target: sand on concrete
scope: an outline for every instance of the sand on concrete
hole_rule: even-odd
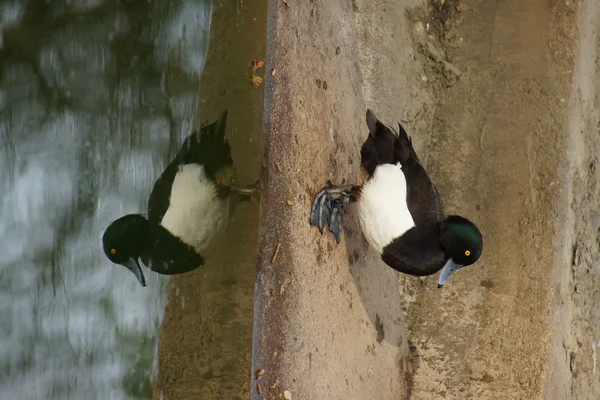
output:
[[[359,172],[359,147],[367,133],[364,120],[366,106],[362,73],[369,63],[380,70],[380,78],[391,77],[385,84],[388,95],[404,93],[406,79],[417,85],[412,46],[404,16],[406,2],[384,5],[390,2],[296,2],[269,1],[267,71],[275,70],[274,76],[266,75],[264,192],[260,223],[264,230],[257,276],[253,354],[253,370],[264,369],[265,374],[253,381],[253,398],[275,399],[288,393],[295,399],[396,399],[410,385],[405,382],[410,373],[402,317],[402,305],[398,290],[397,274],[379,261],[374,253],[369,251],[351,211],[346,217],[344,239],[338,246],[330,235],[321,235],[307,224],[313,195],[330,179],[338,183],[355,180]],[[381,118],[391,118],[410,108],[410,101],[422,102],[426,92],[416,90],[415,97],[372,104]],[[363,36],[374,40],[361,51]],[[278,257],[272,262],[273,251],[279,246]],[[373,20],[377,29],[370,29]]]

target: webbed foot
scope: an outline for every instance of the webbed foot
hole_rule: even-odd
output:
[[[328,186],[320,190],[315,197],[311,208],[310,225],[318,227],[322,234],[326,223],[339,245],[341,238],[343,205],[353,202],[357,199],[354,193],[354,185],[333,185],[331,181],[328,181]]]

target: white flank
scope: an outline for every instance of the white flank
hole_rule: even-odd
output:
[[[228,201],[220,199],[216,196],[216,189],[213,184],[205,175],[203,166],[196,164],[189,164],[182,166],[176,175],[172,186],[169,207],[160,224],[187,244],[193,246],[199,253],[207,248],[215,237],[227,225],[228,211]]]
[[[364,184],[358,202],[358,208],[360,222],[363,233],[370,245],[381,254],[384,247],[415,225],[407,204],[407,195],[406,180],[400,162],[396,165],[388,164],[379,165],[375,170],[373,177]]]

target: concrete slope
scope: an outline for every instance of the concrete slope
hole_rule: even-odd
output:
[[[345,2],[303,2],[272,0],[269,4],[268,47],[264,144],[265,158],[264,172],[265,192],[262,207],[263,236],[256,286],[253,373],[264,368],[264,375],[254,381],[252,398],[279,398],[284,394],[296,399],[396,399],[408,389],[409,365],[403,356],[407,351],[396,272],[385,266],[368,247],[361,234],[351,206],[345,218],[345,230],[341,244],[337,246],[331,234],[322,235],[307,223],[313,195],[330,179],[337,183],[356,181],[359,171],[359,148],[368,132],[365,121],[366,106],[374,107],[380,117],[394,122],[409,106],[407,79],[413,69],[414,57],[405,16],[407,2]],[[366,82],[363,75],[370,66],[377,68],[371,71],[376,83]],[[415,84],[419,74],[413,73]]]

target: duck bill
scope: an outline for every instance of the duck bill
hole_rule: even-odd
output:
[[[438,284],[438,288],[442,288],[454,272],[463,267],[463,265],[456,264],[452,259],[449,259],[444,266],[441,271],[439,278]]]
[[[126,262],[122,264],[124,266],[132,272],[135,276],[141,285],[144,287],[146,286],[146,282],[141,268],[137,259],[131,258],[129,258]]]

